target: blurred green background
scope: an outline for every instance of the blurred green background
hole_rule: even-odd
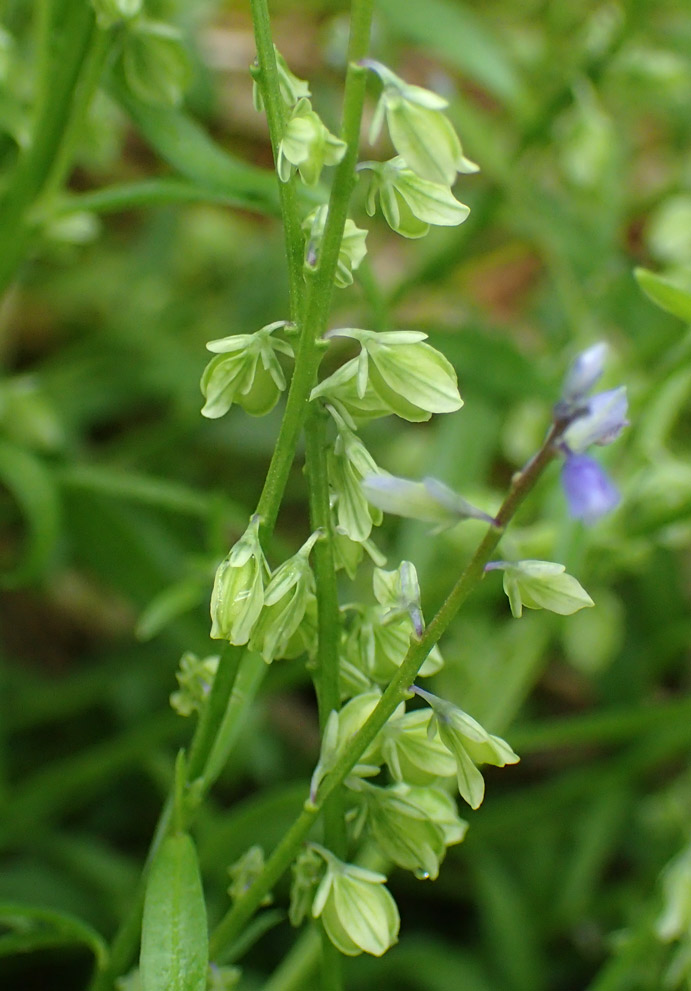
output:
[[[582,582],[598,606],[567,618],[539,612],[514,621],[495,575],[485,581],[442,644],[446,665],[433,687],[510,741],[523,758],[519,767],[488,775],[488,797],[433,885],[396,871],[390,882],[403,918],[401,943],[380,961],[360,958],[348,964],[347,987],[479,991],[637,991],[691,986],[691,867],[676,888],[663,885],[660,872],[691,841],[691,719],[688,604],[691,471],[688,456],[691,339],[683,320],[653,305],[633,278],[637,265],[660,272],[691,291],[691,8],[681,0],[594,3],[377,0],[372,54],[406,79],[444,93],[467,154],[481,165],[478,176],[461,176],[454,192],[472,208],[467,223],[407,242],[364,214],[364,187],[355,191],[352,216],[370,230],[368,258],[351,290],[337,290],[331,326],[421,329],[455,363],[464,410],[419,426],[385,418],[362,433],[381,467],[407,477],[437,476],[489,511],[543,436],[564,370],[577,351],[602,338],[613,348],[604,386],[628,385],[631,426],[603,459],[623,495],[619,511],[588,531],[568,519],[554,467],[504,541],[511,554],[559,561]],[[219,422],[201,418],[199,384],[208,341],[287,317],[287,283],[265,119],[253,110],[248,66],[255,55],[248,6],[238,2],[155,0],[146,11],[181,27],[190,69],[183,110],[155,109],[123,90],[113,54],[83,129],[67,189],[37,223],[31,249],[0,309],[0,562],[3,567],[0,720],[0,899],[69,911],[109,937],[128,903],[171,775],[175,748],[189,739],[190,725],[167,705],[182,651],[210,652],[208,600],[215,567],[254,511],[281,414],[251,420],[236,408]],[[226,908],[227,866],[253,841],[270,850],[299,808],[318,750],[317,722],[306,670],[300,662],[273,665],[237,751],[199,822],[197,832],[212,920]],[[273,3],[275,41],[297,75],[310,79],[316,106],[330,127],[337,127],[348,9],[337,2]],[[7,174],[23,144],[34,87],[33,3],[7,0],[0,5],[0,164]],[[429,618],[483,532],[474,522],[432,539],[423,524],[387,520],[378,538],[393,568],[404,557],[416,563]],[[68,946],[0,960],[7,988],[84,988],[92,958],[88,951]],[[305,479],[296,464],[269,556],[273,566],[300,545],[308,533]],[[241,988],[259,988],[290,946],[293,933],[282,923],[248,957]],[[666,942],[657,930],[665,908],[681,921]]]

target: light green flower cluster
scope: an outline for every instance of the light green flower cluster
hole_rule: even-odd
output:
[[[385,118],[391,141],[398,153],[397,157],[383,163],[367,161],[357,167],[372,172],[366,210],[370,216],[374,214],[378,197],[385,220],[393,230],[408,238],[419,238],[428,233],[430,225],[455,226],[463,222],[469,214],[469,208],[454,198],[451,189],[458,173],[478,172],[478,166],[464,155],[460,141],[444,111],[449,105],[445,99],[427,89],[407,83],[379,62],[368,60],[362,63],[378,75],[384,86],[370,128],[370,142],[376,141]]]

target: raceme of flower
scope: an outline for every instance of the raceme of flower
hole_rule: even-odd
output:
[[[364,476],[362,483],[362,489],[369,502],[385,512],[403,517],[434,523],[441,527],[452,526],[461,521],[473,518],[494,525],[496,521],[493,517],[472,505],[437,479],[429,477],[417,482],[381,472]]]
[[[326,861],[326,871],[314,897],[312,912],[313,918],[320,918],[328,937],[341,953],[352,956],[365,952],[375,956],[381,956],[397,941],[400,924],[400,919],[396,903],[385,885],[386,875],[338,860],[331,852],[316,844],[311,847]]]
[[[296,169],[301,179],[308,187],[316,186],[319,181],[323,167],[337,165],[345,155],[346,143],[331,134],[313,109],[309,100],[304,96],[298,101],[286,125],[284,136],[279,144],[276,165],[278,176],[282,182],[288,182]]]
[[[366,209],[369,216],[375,215],[377,196],[386,221],[393,230],[408,238],[418,238],[427,235],[430,225],[441,226],[458,226],[469,216],[470,209],[456,199],[448,186],[422,178],[409,168],[402,157],[399,156],[387,162],[363,162],[358,165],[358,170],[370,170],[371,177],[366,204]]]
[[[509,600],[512,615],[519,619],[522,615],[523,606],[532,609],[546,609],[561,615],[570,615],[583,608],[593,606],[594,602],[576,579],[565,572],[565,566],[557,563],[535,560],[523,560],[517,562],[495,561],[485,565],[485,571],[503,570],[504,574],[503,579],[503,586]]]
[[[368,232],[357,227],[349,217],[345,223],[344,233],[341,242],[334,282],[341,289],[353,284],[353,272],[357,269],[367,253],[365,242]],[[326,225],[329,208],[324,204],[310,213],[303,222],[302,227],[306,233],[305,254],[305,266],[312,270],[318,263],[320,248]]]
[[[518,762],[520,758],[503,739],[490,734],[473,718],[454,705],[416,686],[410,689],[429,703],[434,713],[430,725],[430,733],[438,731],[441,740],[456,760],[457,780],[460,795],[474,810],[482,804],[485,790],[484,780],[476,765],[486,763],[500,767]]]
[[[448,105],[448,101],[427,89],[407,83],[380,63],[373,60],[364,60],[361,64],[375,72],[384,85],[370,128],[370,142],[376,141],[385,116],[392,143],[409,168],[423,179],[446,186],[453,184],[457,173],[470,173],[478,171],[478,166],[465,157],[459,140],[449,120],[442,112]]]
[[[310,399],[321,397],[355,417],[381,416],[391,412],[411,422],[427,421],[433,413],[453,412],[463,405],[458,389],[456,373],[449,361],[433,347],[424,343],[428,335],[418,331],[377,332],[352,328],[343,328],[329,332],[329,337],[348,337],[357,340],[362,347],[359,356],[347,362],[312,391]]]
[[[561,399],[555,407],[555,419],[567,421],[558,445],[565,459],[561,474],[562,484],[571,516],[591,525],[616,507],[620,499],[618,491],[598,462],[584,452],[592,445],[607,445],[616,440],[627,423],[627,399],[625,386],[588,396],[589,392],[602,375],[608,348],[604,343],[597,343],[578,355],[565,377]]]
[[[289,326],[287,321],[278,321],[263,327],[253,334],[237,335],[211,341],[205,347],[216,355],[204,369],[200,384],[201,390],[206,399],[202,414],[209,418],[217,418],[224,415],[235,402],[252,415],[263,415],[274,407],[281,393],[286,387],[285,377],[276,353],[293,357],[292,347],[285,341],[273,336],[275,331]]]
[[[247,643],[264,604],[264,586],[270,572],[259,539],[260,517],[254,516],[246,530],[217,569],[212,593],[210,610],[212,619],[211,638],[228,640],[231,644],[242,645]]]
[[[295,75],[289,68],[285,59],[274,45],[280,95],[286,107],[293,108],[300,100],[311,96],[309,84]],[[256,79],[253,79],[253,102],[255,109],[259,112],[263,111],[264,107],[261,91]]]

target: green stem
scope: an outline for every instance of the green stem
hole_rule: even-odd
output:
[[[355,63],[367,55],[373,0],[354,0],[351,21],[351,35],[349,49],[350,62],[346,77],[341,135],[347,146],[344,157],[337,169],[329,200],[327,221],[316,267],[309,271],[309,280],[299,323],[301,329],[296,350],[294,371],[286,403],[286,407],[274,453],[257,509],[263,521],[263,530],[268,533],[273,528],[307,412],[310,393],[315,383],[321,356],[321,338],[327,327],[336,268],[350,199],[356,180],[355,166],[357,162],[360,127],[365,94],[366,71]],[[253,0],[253,11],[257,7],[257,15],[265,10],[264,0]],[[274,61],[273,48],[263,56],[269,62]],[[302,247],[300,272],[302,277]],[[260,51],[260,64],[264,64]]]
[[[70,119],[75,91],[92,43],[95,27],[92,7],[84,0],[55,0],[45,4],[41,12],[40,43],[42,47],[38,57],[38,99],[31,143],[19,160],[0,205],[0,294],[4,291],[11,280],[28,246],[31,235],[29,211],[51,173]]]
[[[462,605],[484,576],[484,569],[499,542],[506,527],[555,454],[555,443],[565,427],[565,423],[556,421],[539,451],[523,470],[514,476],[510,489],[496,517],[496,525],[489,528],[470,561],[421,638],[412,642],[397,674],[388,686],[369,718],[351,740],[320,787],[316,802],[307,802],[303,811],[267,861],[263,873],[223,918],[212,935],[210,943],[211,958],[236,939],[263,899],[290,865],[328,799],[343,783],[355,765],[399,704],[407,697],[409,688],[428,654],[446,630]]]
[[[325,413],[314,404],[306,421],[306,461],[312,530],[321,529],[323,536],[314,547],[313,554],[317,592],[318,642],[316,683],[320,725],[322,736],[330,713],[340,708],[339,654],[340,640],[340,615],[333,549],[333,530],[329,496],[326,450]],[[329,798],[324,807],[324,839],[326,846],[340,858],[345,860],[347,845],[343,798],[340,791],[336,791]],[[343,984],[343,957],[321,927],[321,991],[341,991]]]

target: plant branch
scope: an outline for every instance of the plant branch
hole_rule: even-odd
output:
[[[391,681],[371,715],[351,740],[320,787],[316,801],[311,805],[308,799],[303,810],[267,861],[263,873],[223,918],[211,938],[210,949],[212,957],[237,938],[242,928],[259,906],[263,898],[288,868],[328,799],[343,783],[355,765],[399,704],[409,695],[408,690],[424,661],[470,594],[483,578],[485,564],[489,561],[507,526],[556,453],[555,443],[567,424],[557,420],[550,430],[542,446],[525,468],[514,476],[508,493],[496,517],[497,525],[489,527],[473,556],[432,621],[426,628],[421,638],[412,642],[396,676]]]

